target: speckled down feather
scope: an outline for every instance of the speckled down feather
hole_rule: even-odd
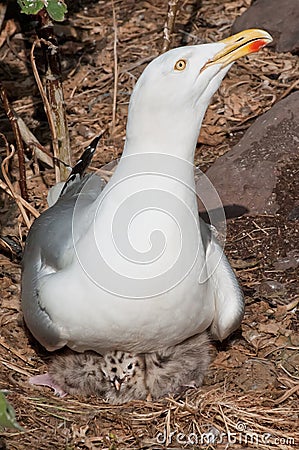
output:
[[[120,404],[133,400],[151,398],[155,400],[170,394],[180,393],[190,386],[199,387],[202,383],[210,361],[210,342],[207,332],[192,337],[177,345],[152,353],[135,355],[121,351],[109,352],[103,356],[93,352],[78,353],[70,352],[62,356],[55,356],[49,367],[49,376],[52,381],[52,387],[58,387],[64,392],[73,395],[87,396],[95,395],[100,397],[112,404]],[[115,388],[114,382],[116,378],[120,381],[119,389]]]

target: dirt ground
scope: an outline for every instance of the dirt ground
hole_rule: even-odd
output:
[[[282,170],[275,191],[280,207],[276,215],[237,218],[228,222],[226,252],[238,276],[246,297],[246,310],[241,329],[222,344],[215,344],[215,358],[202,389],[190,389],[183,398],[170,397],[154,403],[138,401],[119,407],[106,404],[97,398],[56,398],[50,390],[29,386],[28,377],[45,371],[49,356],[25,330],[20,309],[20,254],[17,247],[13,253],[1,246],[0,257],[1,334],[0,341],[0,389],[9,390],[8,398],[15,408],[17,417],[25,431],[4,430],[2,434],[0,449],[127,449],[166,448],[223,449],[228,448],[295,449],[299,447],[299,418],[298,395],[299,390],[298,277],[298,180],[299,162]],[[103,130],[107,130],[92,166],[97,168],[118,158],[122,151],[129,97],[136,80],[148,62],[161,51],[163,30],[167,9],[167,1],[150,1],[115,0],[116,27],[114,27],[111,2],[79,0],[70,10],[66,23],[57,26],[62,54],[65,99],[74,161],[94,136]],[[290,92],[298,75],[298,57],[265,49],[257,55],[252,55],[234,65],[215,96],[206,116],[196,152],[195,163],[204,170],[236,143],[253,120]],[[10,15],[17,27],[16,32],[0,41],[0,76],[13,106],[42,144],[49,150],[51,140],[45,115],[28,59],[29,52],[34,38],[32,24],[22,21],[22,33],[19,19],[11,8]],[[250,5],[250,0],[185,0],[178,15],[172,46],[184,45],[217,40],[229,35],[233,20]],[[28,231],[15,201],[1,190],[0,195],[1,219],[1,237],[14,239],[17,244],[23,245]],[[40,213],[46,206],[47,189],[54,183],[53,170],[39,168],[28,159],[27,172],[30,203]],[[112,127],[115,28],[117,32],[118,83],[116,125]],[[13,135],[4,111],[0,109],[2,134],[13,144]],[[17,161],[15,155],[10,164],[9,173],[15,190],[17,190]],[[36,48],[36,64],[42,68],[40,50]],[[6,150],[1,141],[1,156],[5,158]]]

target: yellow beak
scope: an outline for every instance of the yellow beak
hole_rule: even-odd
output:
[[[248,29],[220,41],[218,42],[225,44],[225,48],[219,52],[210,60],[206,63],[202,70],[212,65],[216,64],[220,64],[224,67],[245,55],[259,51],[263,47],[269,43],[273,40],[270,34],[264,30],[256,29]]]

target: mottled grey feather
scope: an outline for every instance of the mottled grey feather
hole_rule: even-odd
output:
[[[145,355],[146,369],[146,381],[147,387],[153,399],[157,399],[164,396],[181,392],[189,386],[194,384],[197,388],[202,385],[203,379],[207,371],[210,360],[211,347],[208,335],[207,333],[203,333],[194,336],[175,346],[170,347],[160,351]]]
[[[142,356],[138,356],[123,352],[111,352],[105,355],[104,357],[94,352],[86,352],[81,354],[69,352],[67,355],[55,357],[49,367],[49,374],[54,386],[59,386],[64,392],[73,395],[87,396],[94,395],[98,396],[112,404],[121,404],[134,399],[145,399],[147,394],[145,383],[144,359]],[[120,389],[116,390],[113,382],[116,376],[121,382]],[[128,366],[132,366],[128,372]]]
[[[88,396],[95,395],[105,398],[106,394],[110,387],[110,383],[105,377],[101,370],[101,366],[104,360],[102,356],[93,352],[86,352],[81,354],[77,353],[70,353],[66,355],[55,357],[49,367],[49,374],[54,384],[59,386],[63,391],[72,395]]]
[[[155,400],[170,394],[182,393],[186,388],[192,385],[199,387],[202,383],[210,361],[210,342],[207,332],[192,337],[177,345],[149,354],[136,355],[119,351],[110,352],[102,356],[94,352],[72,353],[54,358],[49,368],[49,374],[54,384],[60,387],[63,391],[71,394],[84,396],[97,395],[112,404],[120,404],[138,399],[146,399],[149,395]],[[114,382],[116,378],[121,382],[120,389],[116,390]]]

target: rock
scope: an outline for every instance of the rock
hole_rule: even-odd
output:
[[[296,221],[294,220],[299,220],[299,204],[298,206],[296,205],[289,214],[288,219],[291,220]]]
[[[232,27],[232,33],[236,33],[242,30],[250,28],[261,28],[266,30],[273,36],[274,40],[273,44],[277,52],[291,52],[296,54],[299,53],[299,29],[298,25],[299,21],[299,4],[298,0],[268,0],[256,0],[249,8],[247,11],[237,18]]]
[[[230,151],[218,159],[206,173],[208,177],[218,192],[224,206],[233,205],[247,209],[250,214],[274,214],[283,206],[278,204],[275,189],[279,176],[283,173],[283,169],[287,164],[291,165],[299,162],[299,90],[279,102],[254,122],[237,145]]]
[[[297,268],[299,264],[299,250],[295,249],[288,252],[286,257],[282,257],[278,258],[276,262],[273,263],[275,269],[280,271],[284,271],[290,268]]]

